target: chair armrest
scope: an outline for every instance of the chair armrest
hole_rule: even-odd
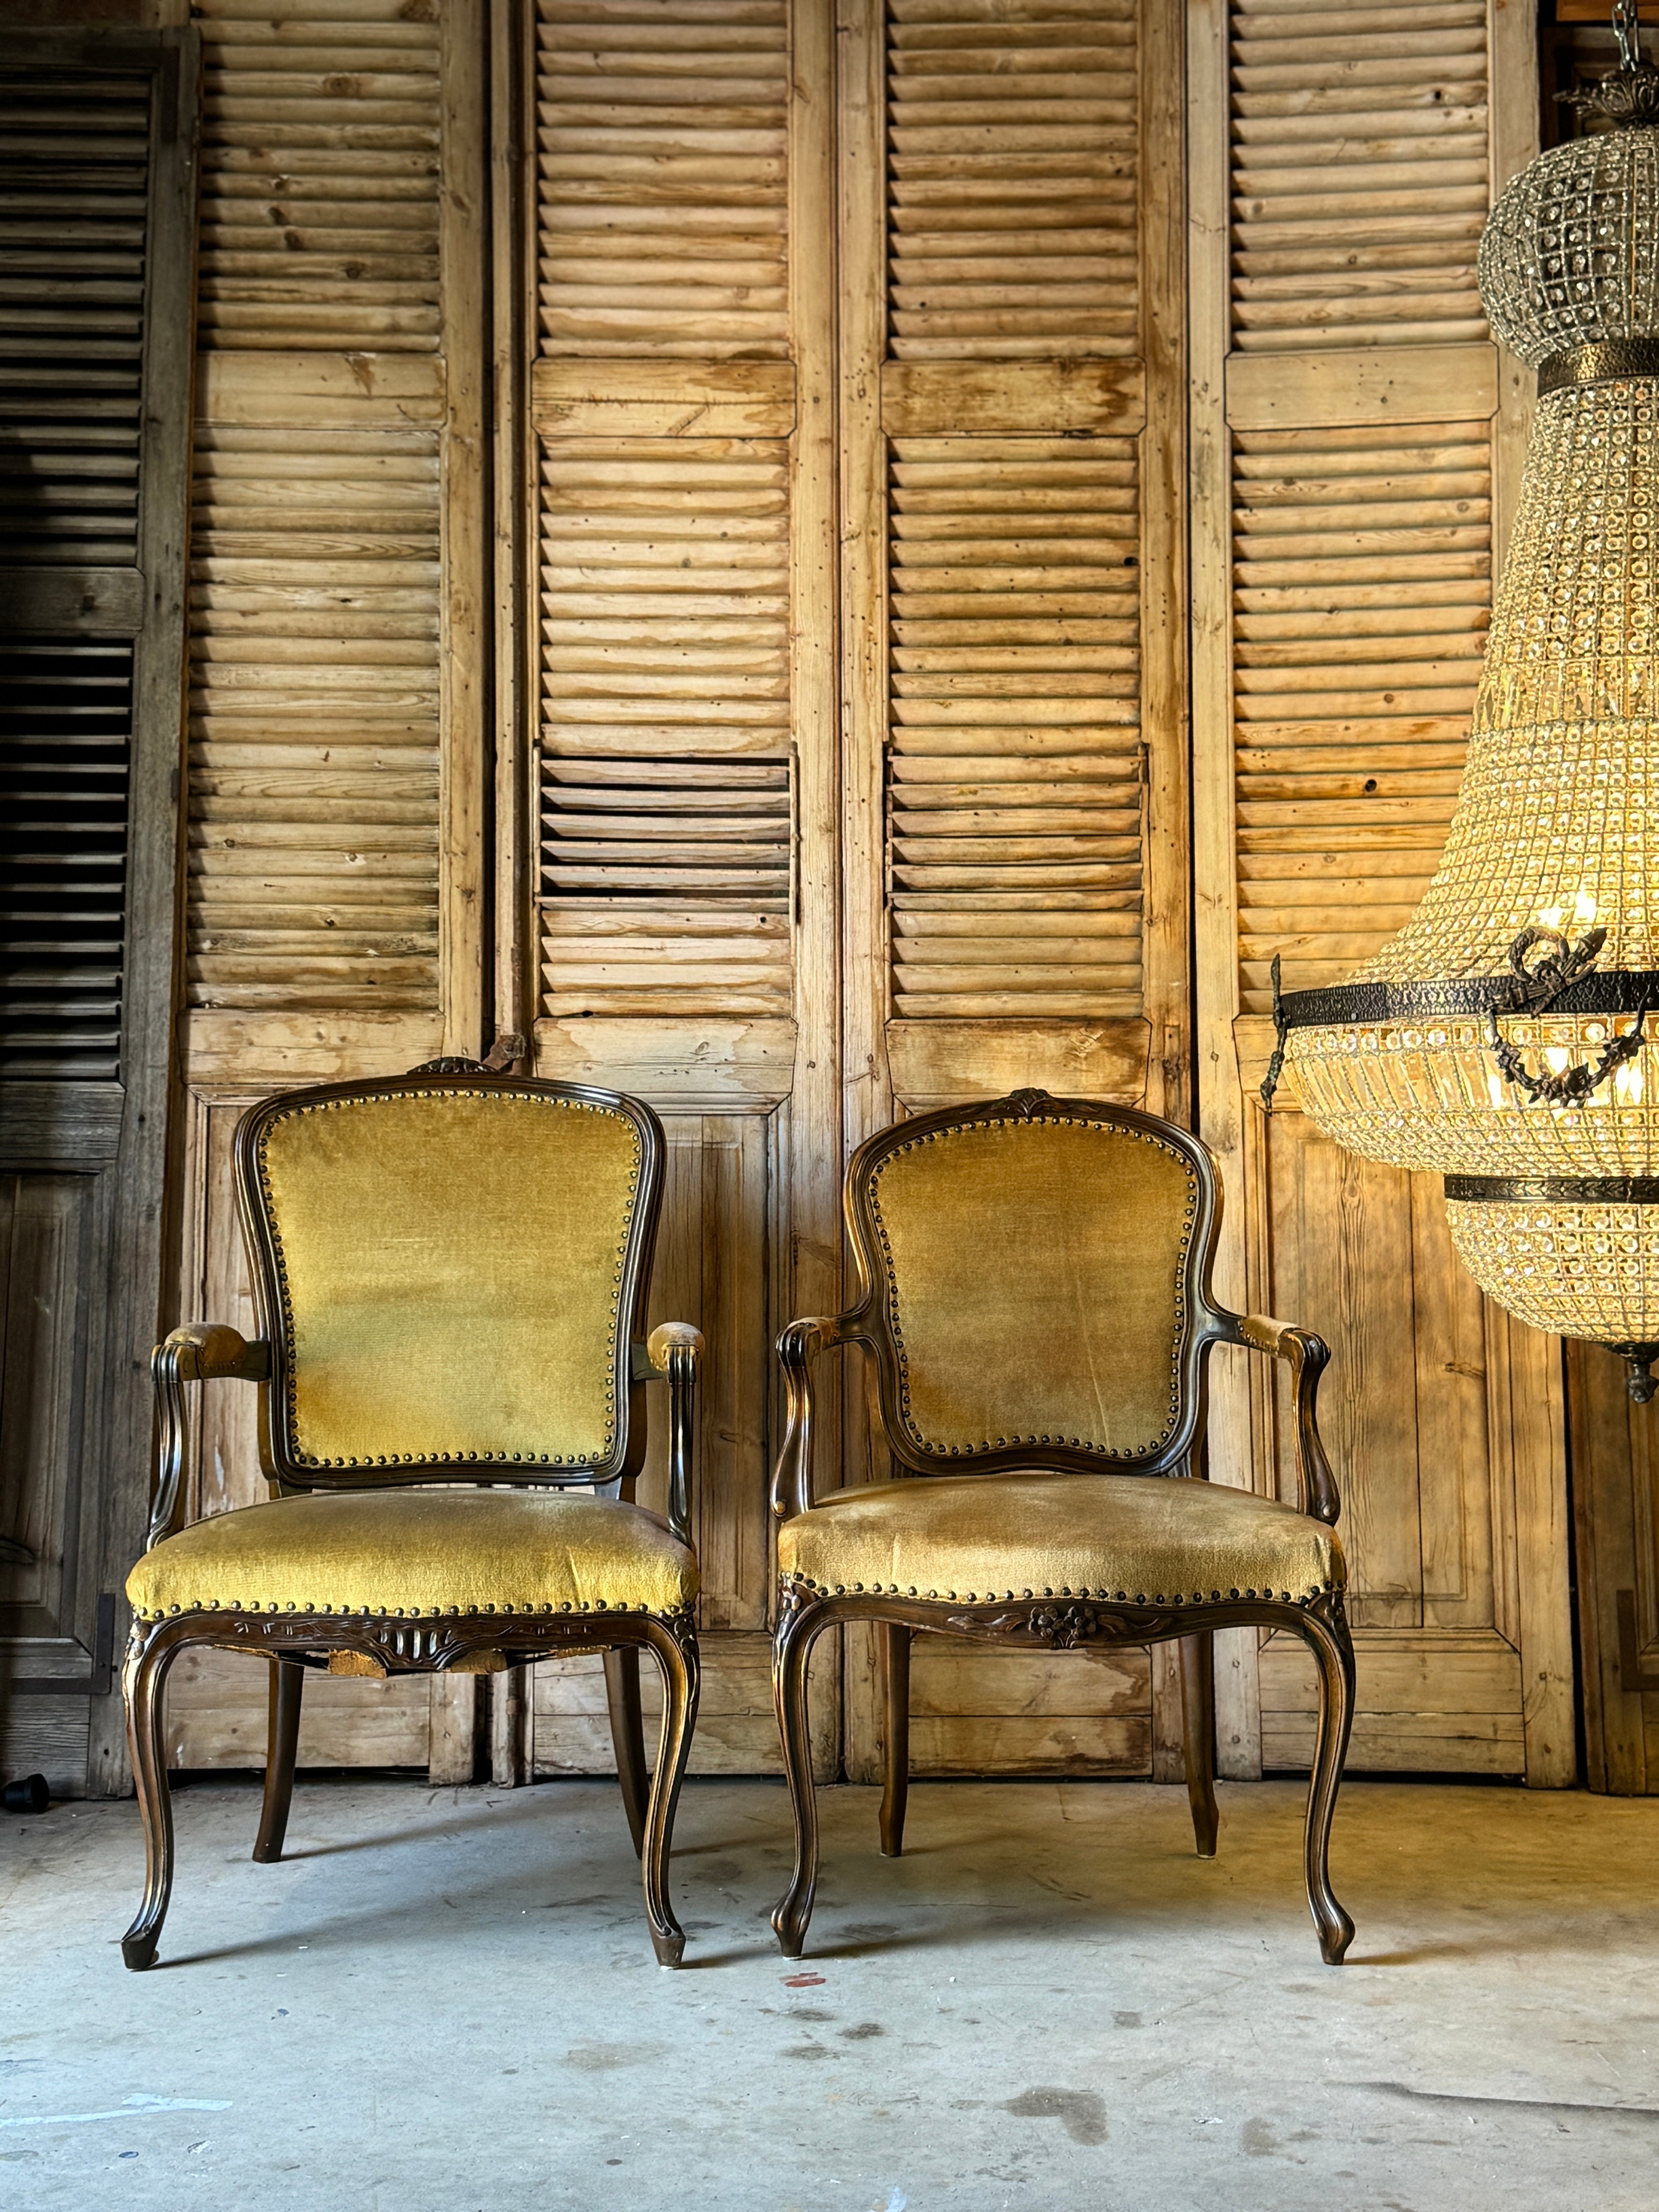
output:
[[[187,1382],[225,1378],[264,1382],[270,1377],[270,1346],[264,1340],[249,1341],[231,1326],[198,1322],[175,1328],[152,1354],[152,1376],[156,1397],[159,1425],[157,1474],[147,1540],[151,1547],[174,1531],[179,1508],[181,1480],[188,1455],[188,1416],[183,1385]]]
[[[695,1445],[695,1403],[697,1366],[704,1348],[704,1338],[696,1327],[687,1322],[670,1322],[659,1324],[649,1334],[646,1349],[652,1370],[668,1381],[670,1394],[670,1470],[668,1517],[674,1533],[685,1543],[691,1543],[692,1476]]]
[[[1296,1459],[1301,1509],[1327,1524],[1335,1524],[1340,1510],[1337,1486],[1317,1428],[1316,1403],[1320,1380],[1331,1356],[1328,1346],[1317,1334],[1267,1316],[1225,1315],[1225,1339],[1283,1360],[1290,1366],[1297,1423]]]
[[[779,1519],[791,1518],[811,1509],[813,1400],[809,1364],[820,1352],[850,1341],[858,1334],[854,1315],[799,1318],[787,1326],[776,1340],[776,1350],[785,1378],[787,1425],[772,1480],[770,1498],[772,1513]]]

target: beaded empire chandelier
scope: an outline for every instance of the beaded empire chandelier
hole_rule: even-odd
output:
[[[1506,569],[1493,611],[1463,781],[1439,869],[1416,912],[1395,938],[1346,985],[1279,995],[1273,963],[1279,1043],[1263,1097],[1287,1066],[1304,1110],[1333,1139],[1370,1159],[1443,1174],[1453,1243],[1478,1282],[1496,1301],[1537,1328],[1607,1343],[1627,1359],[1632,1396],[1650,1400],[1659,1349],[1659,668],[1656,667],[1656,560],[1659,554],[1659,71],[1639,59],[1634,4],[1613,9],[1622,63],[1597,88],[1569,95],[1613,125],[1545,152],[1509,185],[1494,206],[1480,248],[1480,287],[1493,333],[1538,373],[1538,402]]]

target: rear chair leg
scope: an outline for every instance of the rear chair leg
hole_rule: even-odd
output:
[[[1215,1857],[1218,1829],[1218,1811],[1214,1786],[1215,1736],[1213,1651],[1212,1632],[1180,1638],[1179,1654],[1182,1689],[1184,1761],[1197,1856],[1206,1860]]]
[[[912,1632],[901,1624],[883,1623],[885,1750],[883,1795],[879,1816],[880,1848],[883,1855],[893,1858],[902,1855],[908,1799],[908,1759],[909,1683]]]
[[[121,1941],[124,1963],[129,1969],[141,1970],[153,1964],[170,1899],[174,1861],[174,1842],[164,1736],[164,1680],[179,1645],[160,1643],[153,1637],[145,1644],[131,1644],[123,1670],[123,1692],[137,1804],[145,1841],[146,1876],[140,1911]]]
[[[290,1809],[306,1668],[297,1661],[278,1660],[271,1662],[268,1713],[268,1750],[260,1824],[252,1857],[259,1863],[280,1861]]]
[[[641,1700],[638,1647],[633,1645],[607,1649],[604,1655],[609,1713],[617,1774],[629,1827],[636,1856],[642,1856],[648,1795]]]
[[[659,1966],[679,1967],[686,1939],[670,1905],[667,1874],[674,1819],[690,1747],[699,1697],[700,1662],[696,1633],[688,1626],[678,1632],[653,1621],[652,1647],[663,1675],[664,1705],[657,1760],[651,1781],[642,1856],[645,1899],[653,1948]]]

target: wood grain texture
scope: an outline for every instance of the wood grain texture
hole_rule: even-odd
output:
[[[532,365],[531,393],[534,427],[544,437],[561,434],[581,437],[788,437],[795,422],[795,374],[793,362],[782,361],[558,357],[541,357]]]
[[[1340,981],[1405,922],[1433,873],[1455,800],[1491,600],[1491,438],[1486,422],[1300,431],[1234,431],[1232,447],[1232,587],[1239,954],[1245,1009],[1268,1006],[1270,960],[1282,955],[1286,989]]]
[[[400,0],[284,0],[282,8],[245,9],[238,0],[205,0],[194,12],[203,31],[206,70],[199,312],[204,343],[213,350],[283,347],[304,351],[436,352],[440,338],[439,179],[442,158],[441,28],[435,7],[412,11]]]
[[[1275,352],[1316,345],[1389,348],[1481,339],[1486,333],[1474,276],[1474,252],[1488,204],[1487,14],[1484,0],[1416,0],[1389,9],[1286,9],[1277,0],[1236,0],[1231,52],[1233,245],[1231,287],[1233,343],[1240,350]]]
[[[1139,351],[1136,293],[1137,164],[1136,0],[1091,0],[1063,6],[1030,0],[1012,9],[945,15],[927,0],[888,0],[889,331],[896,360],[1132,355]]]
[[[790,347],[786,242],[788,29],[785,0],[680,0],[636,15],[581,0],[539,0],[538,20],[539,318],[544,353],[614,356],[785,356]]]
[[[1574,1341],[1566,1346],[1567,1387],[1571,1420],[1572,1499],[1577,1539],[1578,1656],[1585,1740],[1585,1780],[1590,1790],[1623,1796],[1650,1796],[1659,1785],[1659,1693],[1635,1689],[1622,1677],[1619,1618],[1620,1592],[1628,1592],[1635,1611],[1638,1652],[1642,1673],[1659,1673],[1659,1459],[1649,1409],[1630,1404],[1622,1363],[1602,1347]]]
[[[1127,439],[905,439],[892,441],[890,491],[891,579],[890,786],[894,1012],[900,1018],[1132,1016],[1139,1012],[1146,764],[1139,726],[1139,517],[1135,447]]]
[[[770,1638],[754,1632],[718,1637],[705,1645],[702,1688],[689,1771],[695,1773],[753,1774],[781,1772],[781,1759],[771,1693]],[[538,1776],[615,1772],[614,1758],[606,1711],[602,1662],[597,1654],[540,1662],[533,1670],[533,1770]],[[811,1681],[815,1766],[824,1778],[834,1778],[839,1756],[839,1716],[834,1646],[827,1637],[814,1656]],[[654,1760],[661,1687],[648,1660],[640,1669],[647,1760]]]
[[[540,879],[544,1013],[787,1012],[791,1006],[793,830],[791,783],[788,447],[782,440],[592,440],[557,437],[544,444],[540,498],[542,543]]]
[[[479,606],[477,307],[469,309],[465,210],[478,204],[475,40],[386,3],[332,9],[319,0],[281,17],[223,0],[205,10],[209,82],[198,436],[192,533],[189,1004],[243,1013],[438,1010],[447,994],[469,1039],[476,1033],[476,887],[440,879],[470,869],[477,793],[478,681],[471,648]],[[453,389],[438,354],[446,327],[441,291],[445,258],[450,268],[449,337],[464,331]]]

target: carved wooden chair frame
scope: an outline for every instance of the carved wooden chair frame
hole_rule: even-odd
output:
[[[821,1593],[781,1579],[774,1650],[774,1688],[798,1839],[793,1875],[771,1919],[785,1956],[800,1956],[817,1886],[817,1829],[807,1720],[807,1668],[812,1643],[830,1626],[850,1621],[879,1625],[884,1649],[884,1764],[879,1830],[884,1856],[901,1854],[908,1778],[908,1682],[911,1640],[916,1632],[945,1633],[1018,1650],[1180,1643],[1186,1773],[1198,1856],[1214,1856],[1219,1820],[1214,1790],[1212,1630],[1243,1626],[1285,1629],[1308,1643],[1317,1665],[1320,1709],[1306,1818],[1304,1854],[1309,1902],[1326,1963],[1340,1963],[1354,1927],[1330,1887],[1328,1837],[1352,1723],[1355,1664],[1340,1588],[1298,1603],[1264,1592],[1235,1592],[1212,1604],[1038,1597],[971,1606],[869,1592]],[[1317,1334],[1264,1316],[1236,1315],[1214,1303],[1212,1281],[1221,1195],[1214,1160],[1203,1143],[1174,1124],[1131,1109],[1025,1090],[1004,1098],[911,1118],[867,1139],[848,1165],[843,1204],[859,1279],[859,1299],[845,1314],[793,1321],[776,1341],[786,1385],[787,1425],[772,1486],[772,1511],[781,1520],[811,1511],[814,1409],[811,1362],[823,1350],[858,1343],[875,1359],[884,1438],[901,1471],[922,1478],[1034,1469],[1101,1475],[1100,1456],[1056,1443],[984,1449],[941,1463],[916,1449],[902,1418],[900,1358],[882,1279],[880,1233],[870,1198],[873,1171],[890,1153],[932,1133],[1008,1120],[1065,1116],[1153,1134],[1188,1162],[1196,1179],[1198,1209],[1184,1264],[1186,1313],[1177,1419],[1166,1441],[1146,1456],[1114,1459],[1110,1473],[1190,1479],[1205,1437],[1207,1358],[1215,1345],[1238,1345],[1288,1363],[1295,1406],[1297,1468],[1302,1510],[1328,1526],[1339,1518],[1339,1492],[1316,1425],[1317,1389],[1330,1352]]]
[[[425,1622],[387,1616],[224,1611],[133,1621],[122,1678],[135,1782],[146,1841],[146,1883],[141,1908],[122,1942],[125,1965],[139,1969],[153,1963],[172,1889],[174,1848],[164,1738],[164,1683],[174,1659],[187,1647],[263,1652],[270,1661],[268,1753],[255,1861],[280,1860],[289,1813],[306,1674],[341,1652],[362,1656],[374,1673],[496,1672],[550,1656],[602,1650],[618,1778],[635,1852],[641,1856],[650,1934],[659,1964],[678,1966],[685,1939],[669,1904],[667,1868],[674,1817],[695,1723],[701,1674],[695,1619],[684,1614],[528,1613],[454,1615]],[[647,1444],[645,1385],[665,1379],[670,1392],[668,1523],[683,1542],[691,1543],[693,1431],[701,1333],[685,1322],[662,1323],[641,1341],[661,1198],[664,1142],[660,1122],[644,1102],[599,1089],[502,1074],[488,1064],[453,1058],[428,1063],[400,1078],[321,1086],[273,1096],[242,1116],[234,1140],[235,1181],[261,1333],[252,1342],[226,1324],[191,1323],[173,1330],[151,1363],[159,1413],[158,1472],[148,1539],[153,1547],[181,1525],[190,1451],[185,1383],[228,1378],[257,1385],[260,1467],[276,1497],[308,1491],[453,1485],[466,1471],[449,1459],[344,1468],[302,1465],[289,1454],[282,1416],[290,1353],[276,1251],[259,1185],[258,1140],[267,1122],[295,1104],[424,1093],[451,1085],[601,1104],[627,1117],[641,1139],[640,1177],[619,1285],[616,1437],[609,1459],[567,1476],[539,1465],[523,1473],[492,1462],[490,1484],[592,1488],[595,1493],[631,1503]],[[642,1650],[656,1661],[665,1692],[657,1764],[647,1779],[638,1669]]]

